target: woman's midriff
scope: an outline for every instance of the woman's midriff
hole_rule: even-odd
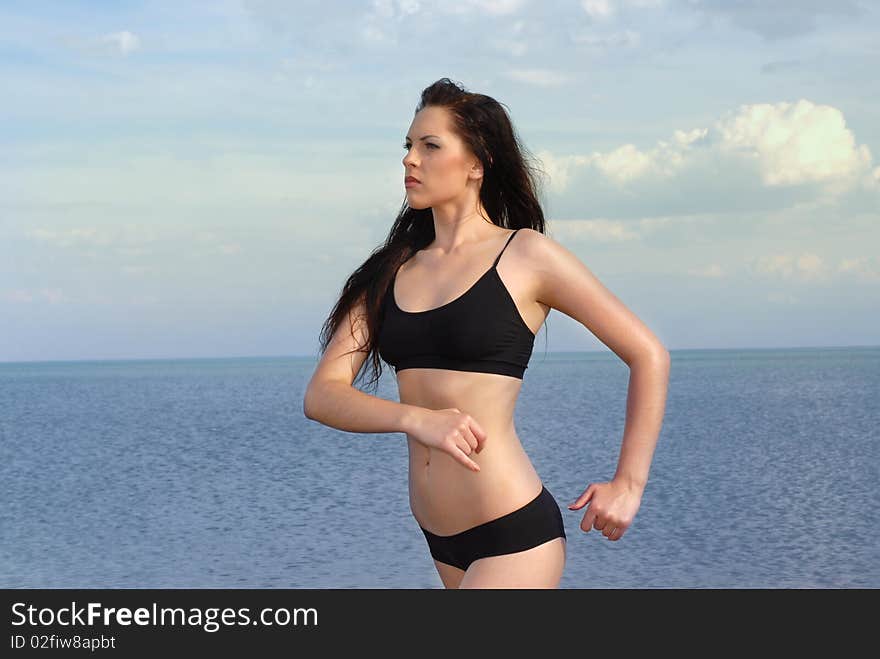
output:
[[[521,444],[513,423],[513,410],[522,380],[498,375],[442,371],[443,376],[456,382],[444,382],[437,369],[427,376],[420,368],[397,373],[401,402],[437,410],[455,408],[473,417],[486,434],[487,439],[480,453],[472,452],[468,457],[479,465],[481,471],[475,472],[445,452],[427,447],[407,434],[409,453],[409,496],[412,513],[420,526],[438,535],[451,535],[514,511],[528,503],[540,492],[542,482]],[[458,392],[455,396],[449,396],[450,391]]]

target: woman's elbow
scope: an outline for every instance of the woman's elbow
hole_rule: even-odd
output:
[[[628,364],[630,366],[637,364],[643,364],[653,366],[658,365],[664,368],[669,368],[671,361],[671,356],[667,349],[662,344],[652,344],[641,349],[637,354]]]
[[[651,352],[649,359],[654,363],[659,365],[668,371],[671,365],[671,357],[669,351],[663,346],[661,345]]]
[[[309,419],[315,420],[317,413],[315,408],[316,404],[315,387],[313,383],[310,383],[307,387],[303,399],[303,407],[302,407],[304,416]]]

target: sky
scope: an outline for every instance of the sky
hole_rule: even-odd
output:
[[[879,345],[880,328],[880,1],[587,0],[564,2],[512,0],[330,2],[265,0],[144,2],[43,2],[3,0],[0,17],[0,362],[19,361],[318,355],[318,333],[348,276],[384,240],[403,201],[403,141],[423,89],[443,76],[504,103],[523,143],[545,172],[541,198],[549,236],[569,249],[671,349]],[[608,350],[586,327],[555,309],[536,339],[535,351]]]

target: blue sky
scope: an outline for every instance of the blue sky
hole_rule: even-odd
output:
[[[403,199],[402,143],[422,88],[444,75],[506,104],[522,140],[547,173],[543,199],[549,235],[570,249],[672,349],[880,345],[880,82],[880,3],[863,1],[585,0],[576,3],[515,0],[340,2],[243,0],[211,2],[3,2],[0,13],[0,361],[317,354],[317,334],[347,275],[383,240]],[[535,350],[607,350],[585,327],[554,310]]]

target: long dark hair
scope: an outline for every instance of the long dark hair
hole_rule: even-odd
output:
[[[538,173],[543,173],[527,150],[522,145],[503,104],[486,95],[466,91],[462,86],[444,77],[424,89],[414,115],[427,106],[446,108],[451,116],[453,129],[482,163],[484,172],[480,192],[480,200],[494,224],[511,229],[527,227],[545,234],[545,220],[539,199],[541,186],[538,181]],[[381,362],[377,347],[384,300],[394,272],[415,253],[431,244],[435,238],[432,209],[411,209],[405,199],[385,242],[374,249],[365,262],[350,275],[320,333],[320,352],[324,353],[337,329],[347,318],[354,302],[363,301],[366,314],[365,322],[369,337],[367,343],[354,350],[369,353],[364,365],[372,365],[373,377],[368,384],[376,384],[381,374]],[[355,379],[359,379],[366,369],[362,367]]]

